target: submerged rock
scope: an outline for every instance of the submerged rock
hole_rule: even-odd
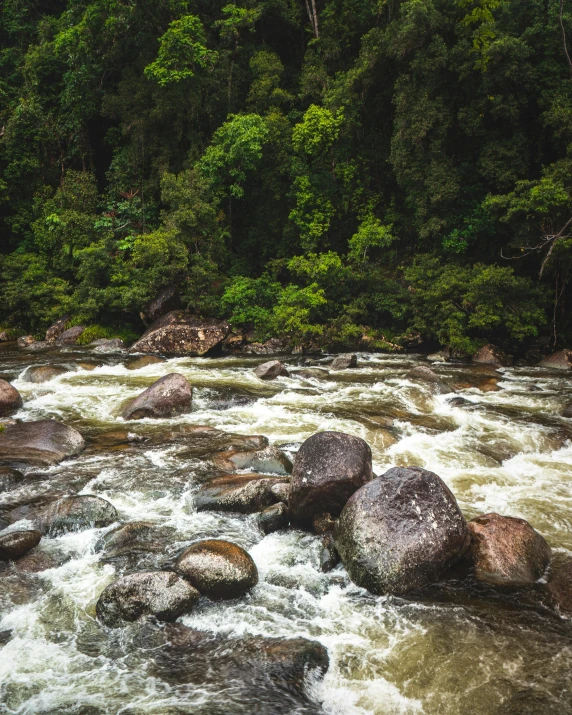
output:
[[[12,524],[20,519],[25,518],[33,522],[36,528],[44,534],[59,535],[67,532],[107,526],[117,521],[118,515],[114,506],[106,500],[96,496],[86,495],[79,495],[50,501],[13,510],[9,515]]]
[[[97,542],[95,546],[95,552],[104,551],[116,554],[142,547],[146,550],[153,547],[156,540],[156,532],[158,527],[151,522],[137,521],[121,525],[104,534]]]
[[[375,594],[389,593],[402,595],[432,582],[451,564],[463,554],[469,543],[469,534],[465,520],[452,493],[436,474],[417,467],[392,469],[365,485],[350,498],[338,519],[335,530],[335,546],[352,581]]]
[[[552,566],[546,588],[551,605],[564,614],[572,614],[572,558],[567,558],[562,562]]]
[[[0,463],[26,464],[36,466],[50,466],[58,463],[67,457],[77,454],[83,450],[85,446],[84,440],[80,433],[73,428],[54,420],[42,420],[34,422],[19,423],[7,426],[4,431],[0,432]]]
[[[280,376],[289,376],[289,372],[283,364],[283,363],[277,360],[272,360],[255,367],[254,373],[258,378],[266,381],[273,380]]]
[[[187,548],[176,561],[174,569],[185,578],[203,595],[216,599],[229,599],[241,597],[258,583],[258,573],[255,563],[247,552],[239,546],[231,542],[220,540],[204,540],[196,543]]]
[[[155,364],[162,363],[166,361],[165,359],[154,355],[147,355],[129,359],[125,364],[125,367],[130,370],[136,370],[141,369],[150,365]]]
[[[95,348],[95,352],[104,353],[108,353],[123,352],[127,347],[123,340],[119,338],[112,338],[114,339],[105,340]]]
[[[563,370],[568,370],[572,369],[572,350],[563,349],[543,358],[537,365],[540,367]]]
[[[244,712],[276,715],[292,715],[296,713],[317,713],[321,711],[319,704],[311,701],[305,691],[309,676],[323,676],[329,665],[327,650],[322,644],[302,638],[266,638],[262,636],[247,636],[232,638],[195,630],[178,623],[168,624],[162,627],[150,623],[144,625],[136,639],[136,644],[141,648],[149,651],[151,671],[153,675],[173,684],[191,683],[195,685],[225,689],[231,681],[235,691],[233,703],[245,703]],[[221,715],[224,711],[224,705],[213,710],[210,704],[203,713]],[[243,712],[241,707],[236,712]]]
[[[203,320],[185,311],[174,310],[164,315],[154,322],[141,338],[129,350],[133,353],[158,353],[168,355],[202,356],[220,344],[230,331],[230,326],[225,321],[213,320]]]
[[[527,521],[517,518],[504,516],[494,513],[488,513],[477,517],[467,524],[472,538],[467,556],[474,566],[476,579],[492,585],[517,587],[533,584],[543,575],[550,561],[551,551],[544,538],[537,533]]]
[[[24,476],[20,471],[7,467],[0,467],[0,493],[10,491],[23,482]]]
[[[6,380],[0,379],[0,417],[8,416],[20,409],[23,405],[23,401],[19,392],[8,382]]]
[[[53,379],[54,378],[69,372],[69,368],[54,366],[45,365],[41,366],[31,367],[25,374],[22,379],[27,382],[34,383],[43,383]]]
[[[19,348],[24,348],[28,347],[34,343],[36,342],[34,336],[30,335],[25,335],[27,336],[22,336],[17,338],[17,344]]]
[[[285,476],[291,474],[293,466],[289,457],[282,451],[273,447],[267,447],[262,450],[231,450],[217,454],[214,461],[219,468],[227,470],[240,469],[250,469],[256,472],[276,474]]]
[[[330,366],[331,370],[341,370],[346,369],[353,368],[357,367],[357,356],[354,354],[343,354],[335,357]]]
[[[280,530],[286,527],[289,521],[289,516],[288,509],[285,503],[281,502],[270,506],[269,506],[260,513],[257,521],[260,528],[266,535]]]
[[[124,576],[108,586],[101,594],[96,605],[97,617],[107,626],[118,627],[124,622],[131,622],[147,616],[153,616],[161,621],[174,621],[180,616],[190,611],[199,599],[199,593],[188,581],[172,572],[140,572]]]
[[[311,526],[314,515],[328,512],[333,516],[338,516],[349,498],[355,491],[372,479],[372,459],[371,450],[365,441],[359,438],[338,432],[321,432],[310,437],[302,445],[295,458],[289,497],[289,507],[292,520],[306,526]]]
[[[424,365],[420,365],[413,368],[407,373],[407,377],[430,384],[441,394],[446,394],[452,392],[452,389],[430,368]]]
[[[497,367],[505,367],[511,365],[512,362],[508,356],[501,349],[494,345],[489,343],[480,348],[478,352],[472,357],[472,362],[482,364],[491,365]]]
[[[572,403],[568,403],[563,409],[561,413],[562,416],[566,418],[572,418]]]
[[[36,546],[40,541],[42,537],[41,532],[34,530],[29,530],[25,531],[13,531],[6,534],[0,534],[0,561],[17,560],[24,556]]]
[[[127,420],[149,418],[163,418],[178,414],[189,412],[191,408],[192,398],[192,386],[181,374],[171,373],[159,379],[126,406],[122,412],[122,417]]]
[[[332,533],[327,533],[322,538],[322,548],[320,556],[320,565],[322,572],[327,573],[331,571],[340,562],[340,558],[335,546],[334,537]]]
[[[276,478],[263,477],[257,474],[242,474],[240,475],[232,475],[216,478],[200,489],[195,496],[195,503],[198,511],[224,511],[237,512],[246,514],[260,512],[277,500],[270,488],[276,483]]]

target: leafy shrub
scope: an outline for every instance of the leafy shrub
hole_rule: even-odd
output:
[[[79,337],[77,341],[77,345],[87,345],[96,340],[103,339],[121,338],[127,345],[138,339],[138,334],[132,329],[128,327],[114,328],[94,324],[86,327],[84,331]]]

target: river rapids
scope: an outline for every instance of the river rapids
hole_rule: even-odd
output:
[[[180,619],[185,626],[224,636],[306,637],[327,647],[331,665],[323,679],[307,679],[305,704],[287,704],[282,696],[258,698],[256,688],[222,678],[195,685],[160,678],[149,666],[150,655],[129,647],[139,625],[110,631],[95,620],[95,604],[101,591],[132,563],[107,559],[95,545],[114,526],[43,538],[37,549],[54,557],[55,566],[36,574],[0,575],[0,631],[12,634],[0,651],[0,713],[77,715],[167,713],[256,713],[262,715],[280,713],[476,715],[572,714],[572,624],[528,598],[457,589],[453,581],[435,585],[415,600],[373,596],[350,582],[341,564],[327,574],[320,570],[320,539],[302,531],[286,530],[263,536],[253,515],[195,511],[194,494],[204,481],[205,459],[175,433],[182,424],[205,425],[232,433],[263,436],[293,456],[304,439],[318,431],[334,430],[360,436],[372,447],[375,475],[393,466],[417,465],[437,473],[452,490],[467,519],[488,511],[525,518],[546,538],[556,559],[572,554],[572,422],[558,415],[572,398],[572,381],[568,375],[538,368],[507,368],[496,372],[486,367],[440,364],[433,367],[456,391],[456,395],[434,395],[430,386],[406,378],[408,369],[424,362],[420,356],[358,354],[359,368],[330,373],[324,364],[296,376],[299,358],[286,358],[292,375],[264,384],[252,371],[264,358],[176,358],[133,370],[124,355],[97,355],[84,348],[35,355],[9,346],[0,349],[0,372],[21,392],[25,405],[14,417],[27,421],[53,417],[78,429],[88,442],[85,452],[47,470],[30,469],[20,487],[0,495],[0,509],[45,494],[95,494],[112,502],[124,522],[144,520],[159,524],[165,536],[154,550],[137,556],[139,568],[162,568],[190,543],[203,538],[227,539],[247,548],[259,569],[259,583],[244,599],[213,603],[203,598],[193,612]],[[172,419],[125,422],[118,416],[122,406],[161,376],[174,372],[182,373],[194,387],[192,412]],[[26,369],[41,364],[60,365],[71,370],[41,385],[25,381]],[[100,436],[126,429],[133,435],[130,442],[117,444]],[[8,529],[29,527],[25,520]]]

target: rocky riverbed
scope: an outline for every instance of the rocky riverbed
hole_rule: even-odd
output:
[[[243,357],[159,359],[66,346],[36,351],[0,346],[0,375],[19,392],[5,421],[22,420],[0,434],[0,620],[0,713],[85,715],[124,714],[312,713],[543,714],[572,712],[572,625],[569,619],[572,545],[572,421],[562,416],[572,399],[570,374],[549,366],[508,368],[444,363],[429,364],[422,356],[363,355],[332,365],[327,357],[281,357],[284,367],[269,381],[256,368],[270,358]],[[420,470],[392,470],[387,479],[396,480],[391,499],[413,478],[417,491],[438,489],[455,520],[440,568],[413,570],[406,593],[389,596],[386,577],[364,578],[348,556],[361,532],[372,477],[396,467],[419,467],[434,473],[427,481]],[[303,483],[303,469],[315,469],[307,446],[296,464],[297,452],[307,439],[325,430],[355,436],[353,464],[344,465],[342,446],[337,464],[350,476],[343,488],[315,499]],[[175,373],[185,379],[163,380],[178,396],[172,415],[148,395],[130,408],[131,402],[159,379]],[[522,569],[491,547],[490,535],[517,534]],[[69,434],[39,435],[29,447],[29,423],[53,419],[72,428]],[[196,576],[206,559],[220,559],[216,580]],[[296,498],[290,502],[290,480],[299,484]],[[336,546],[349,567],[337,562]],[[335,453],[338,444],[328,443],[326,453]],[[519,518],[504,521],[490,513]]]

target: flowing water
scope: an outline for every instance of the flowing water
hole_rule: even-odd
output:
[[[26,354],[9,347],[0,351],[0,371],[21,391],[26,405],[15,417],[27,420],[52,417],[78,428],[89,442],[86,452],[51,469],[31,470],[22,486],[1,496],[0,506],[42,494],[65,493],[97,494],[113,503],[123,521],[152,520],[163,528],[164,540],[152,553],[140,555],[144,568],[167,565],[188,544],[205,536],[232,540],[248,549],[259,568],[260,582],[243,600],[215,603],[203,602],[181,622],[196,629],[238,638],[248,635],[310,638],[327,646],[331,666],[323,679],[307,682],[313,705],[286,708],[285,703],[258,700],[235,683],[195,684],[173,682],[158,676],[129,644],[137,626],[109,632],[93,618],[98,593],[130,564],[103,558],[95,546],[107,527],[43,539],[38,549],[56,558],[56,566],[37,574],[0,578],[1,631],[12,630],[12,637],[0,650],[0,713],[262,713],[295,712],[343,714],[468,714],[572,713],[572,625],[525,596],[461,590],[452,582],[440,584],[413,600],[373,596],[350,583],[341,565],[326,575],[319,570],[320,540],[296,529],[263,536],[254,516],[195,511],[192,497],[208,473],[204,456],[190,447],[180,425],[206,425],[234,433],[267,436],[272,444],[294,453],[305,438],[320,430],[338,430],[364,438],[372,448],[376,475],[395,465],[418,465],[438,473],[451,488],[468,519],[487,510],[525,518],[548,540],[557,559],[572,551],[572,426],[558,414],[572,396],[570,377],[537,368],[490,369],[451,365],[434,367],[465,401],[451,401],[452,395],[434,395],[430,385],[410,381],[405,375],[420,357],[359,354],[359,368],[331,373],[323,366],[269,383],[260,383],[251,370],[262,359],[238,358],[173,359],[136,370],[127,369],[124,356],[100,356],[76,349],[50,354]],[[123,403],[169,372],[181,372],[195,387],[192,413],[172,419],[124,423],[118,415]],[[71,371],[44,384],[27,383],[22,377],[31,364],[48,364],[71,367]],[[126,428],[141,439],[119,444],[100,435]],[[25,521],[8,528],[26,527]]]

